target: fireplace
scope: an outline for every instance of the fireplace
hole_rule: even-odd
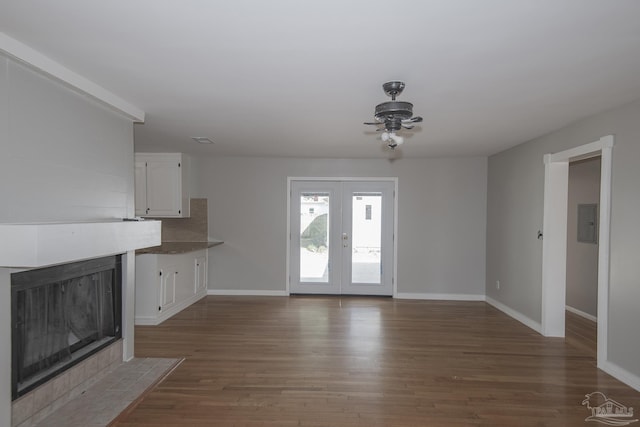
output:
[[[12,326],[12,399],[17,398],[118,340],[121,336],[122,269],[120,255],[116,255],[21,272],[11,274]]]

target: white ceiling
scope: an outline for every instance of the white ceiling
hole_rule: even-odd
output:
[[[146,122],[135,127],[136,148],[148,151],[180,151],[195,154],[351,158],[388,157],[378,134],[361,122],[371,121],[375,104],[388,100],[380,86],[387,80],[403,80],[407,87],[399,99],[414,103],[414,112],[426,120],[407,136],[400,155],[407,157],[461,156],[489,155],[561,127],[576,120],[640,98],[640,0],[413,0],[270,0],[113,0],[100,2],[83,0],[0,0],[0,30],[98,84],[146,112]],[[199,135],[215,140],[215,145],[201,146],[190,139]]]

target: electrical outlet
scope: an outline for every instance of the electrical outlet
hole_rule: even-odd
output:
[[[496,282],[496,290],[500,290],[500,282],[498,279]]]

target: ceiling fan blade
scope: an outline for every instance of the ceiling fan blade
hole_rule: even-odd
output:
[[[375,122],[364,122],[365,125],[380,125],[385,123]]]
[[[419,116],[416,116],[411,118],[407,121],[409,121],[413,123],[418,123],[423,121],[423,118]]]
[[[400,125],[405,129],[413,129],[414,127],[414,125],[410,125],[406,124],[405,125],[404,123]]]

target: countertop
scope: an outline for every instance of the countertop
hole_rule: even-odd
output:
[[[225,243],[219,240],[211,240],[206,242],[164,242],[159,246],[150,247],[142,249],[136,251],[136,255],[147,254],[179,254],[191,252],[209,248]]]

